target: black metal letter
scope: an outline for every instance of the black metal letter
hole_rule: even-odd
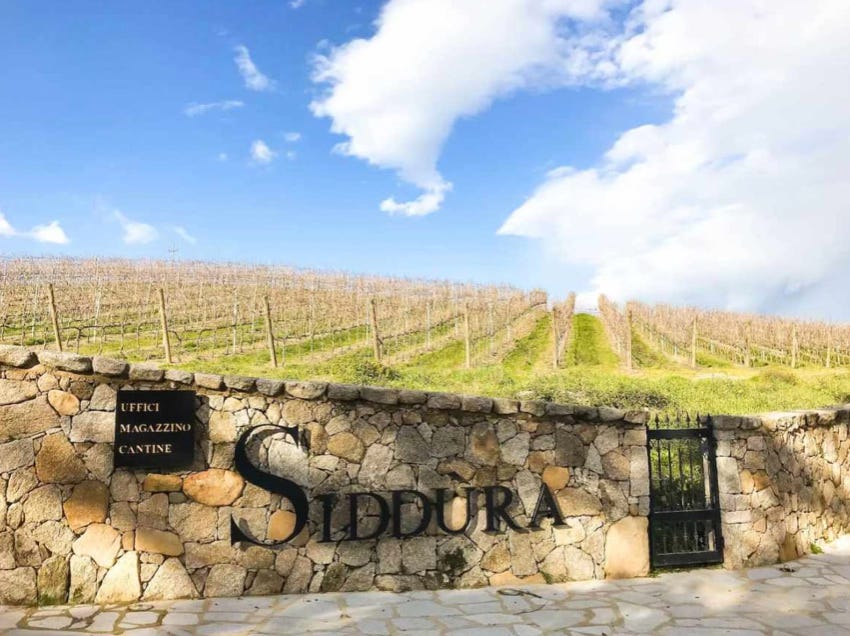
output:
[[[436,489],[436,500],[435,504],[436,516],[436,523],[441,530],[448,534],[457,535],[465,533],[473,522],[475,518],[477,490],[473,488],[466,491],[467,503],[467,516],[463,525],[459,528],[454,529],[450,528],[445,519],[445,512],[446,494],[448,490],[444,488]]]
[[[397,538],[401,538],[415,536],[421,534],[427,527],[430,522],[432,511],[432,505],[429,499],[424,495],[417,491],[404,489],[392,491],[392,535]],[[409,493],[421,502],[422,506],[422,515],[418,525],[413,530],[406,532],[402,531],[401,507],[403,502],[402,497],[404,493]]]
[[[309,505],[306,495],[301,487],[293,481],[264,472],[253,465],[247,455],[247,442],[252,433],[261,428],[281,429],[290,432],[284,427],[268,424],[264,424],[249,429],[242,433],[236,445],[234,457],[236,469],[247,481],[268,491],[276,493],[289,500],[293,507],[296,518],[295,526],[289,536],[279,542],[263,542],[249,536],[239,527],[231,515],[231,544],[246,541],[262,546],[271,547],[282,545],[298,535],[307,524],[309,515]]]
[[[321,543],[326,543],[334,541],[331,537],[332,533],[332,512],[333,506],[337,499],[336,495],[332,493],[327,494],[323,494],[316,497],[322,504],[323,522]]]
[[[485,532],[490,532],[495,533],[502,532],[501,524],[501,520],[505,521],[510,528],[519,532],[524,532],[525,530],[516,524],[507,511],[508,506],[510,505],[513,499],[513,493],[507,488],[503,486],[497,485],[495,486],[486,486],[484,489],[485,497],[486,519],[486,525]],[[503,496],[502,501],[497,502],[497,493],[501,492]]]
[[[380,496],[373,493],[360,492],[356,493],[352,493],[348,495],[350,520],[349,521],[349,540],[364,540],[373,539],[385,531],[389,523],[390,517],[390,511],[387,502]],[[378,503],[380,513],[379,516],[379,521],[375,529],[369,534],[362,536],[358,536],[358,511],[357,502],[360,496],[370,497]]]
[[[566,525],[558,504],[556,499],[553,495],[548,487],[545,483],[541,483],[541,490],[532,516],[529,524],[529,528],[540,528],[540,517],[549,517],[553,519],[553,526],[557,527]]]

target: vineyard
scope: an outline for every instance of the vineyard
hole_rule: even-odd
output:
[[[597,310],[577,314],[574,293],[561,301],[550,299],[544,291],[428,280],[367,276],[286,267],[198,262],[104,259],[0,258],[0,343],[116,357],[218,373],[379,384],[475,394],[526,397],[631,408],[684,409],[731,413],[810,407],[850,401],[850,326],[633,302],[621,306],[600,295]]]
[[[767,366],[830,368],[850,365],[850,325],[836,325],[819,322],[792,320],[769,316],[663,305],[650,306],[639,302],[629,302],[622,311],[604,295],[599,297],[599,310],[609,336],[629,367],[632,363],[631,348],[635,335],[659,353],[675,361],[684,361],[692,368],[699,366],[702,358],[712,367],[718,360],[745,368]]]
[[[317,365],[346,355],[370,352],[376,363],[392,366],[411,362],[421,356],[459,344],[464,350],[464,366],[471,367],[496,362],[547,315],[547,295],[540,291],[525,292],[514,288],[361,276],[286,268],[227,264],[110,260],[30,259],[3,260],[0,284],[0,342],[36,347],[53,347],[80,353],[117,356],[135,360],[155,360],[178,364],[201,360],[217,360],[264,353],[270,366]],[[556,309],[558,328],[567,334],[571,317],[563,304]]]

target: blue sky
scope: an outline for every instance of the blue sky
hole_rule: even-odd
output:
[[[544,286],[560,296],[569,290],[724,307],[819,314],[849,263],[847,211],[834,203],[845,191],[846,173],[822,171],[850,150],[833,136],[848,138],[840,86],[812,86],[811,66],[828,59],[837,72],[847,61],[847,11],[841,3],[824,1],[820,15],[783,0],[767,13],[753,0],[643,2],[608,0],[497,0],[275,1],[264,2],[4,3],[2,7],[0,126],[0,251],[7,253],[165,257],[174,246],[182,258],[264,262],[375,273]],[[807,238],[805,211],[834,229],[831,240]],[[788,42],[788,24],[809,22],[816,45]],[[791,242],[815,255],[813,262],[790,263],[786,252]],[[739,41],[754,32],[773,58]],[[771,244],[755,258],[749,246],[762,239]],[[737,15],[740,33],[728,34],[729,12]],[[783,82],[761,81],[781,68]]]
[[[308,2],[296,10],[283,1],[260,3],[18,3],[5,5],[6,36],[0,42],[0,57],[6,61],[6,97],[0,100],[0,209],[15,228],[58,220],[71,242],[65,245],[38,244],[25,237],[9,237],[0,244],[6,253],[56,253],[78,255],[168,256],[168,248],[177,246],[181,257],[260,261],[393,274],[534,285],[545,284],[564,289],[581,276],[567,270],[554,275],[528,253],[537,249],[534,241],[495,233],[508,216],[548,170],[560,164],[590,165],[626,128],[660,118],[670,105],[629,90],[605,91],[577,87],[501,98],[485,113],[458,123],[438,163],[455,186],[440,212],[417,218],[383,214],[377,204],[388,195],[406,196],[411,189],[392,172],[331,151],[343,138],[330,132],[328,119],[314,117],[307,106],[322,89],[311,82],[311,56],[335,44],[370,35],[381,3]],[[234,62],[235,46],[245,46],[258,69],[275,83],[273,91],[248,90]],[[121,225],[111,216],[117,208],[130,220],[154,225],[160,237],[149,243],[125,244]],[[189,104],[239,100],[245,106],[189,117],[183,113]],[[259,138],[279,155],[267,166],[251,161],[250,144]],[[169,228],[181,226],[198,241],[190,245]],[[286,142],[287,131],[300,133],[298,142]]]

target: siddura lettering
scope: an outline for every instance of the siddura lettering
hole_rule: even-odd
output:
[[[415,536],[424,532],[434,519],[437,528],[445,534],[458,535],[467,533],[477,518],[478,500],[483,494],[485,517],[485,532],[494,533],[504,532],[508,528],[521,533],[538,529],[543,519],[551,519],[554,526],[564,526],[565,522],[556,499],[546,484],[541,484],[535,507],[527,524],[523,527],[507,511],[514,500],[513,490],[500,485],[461,489],[457,491],[444,488],[435,489],[431,496],[416,490],[406,489],[394,490],[383,493],[359,492],[343,494],[329,493],[317,495],[315,499],[321,510],[321,542],[350,541],[374,539],[385,534],[398,538]],[[249,437],[260,429],[289,433],[297,443],[297,429],[268,424],[264,424],[245,430],[236,444],[234,459],[236,469],[248,482],[288,499],[293,509],[296,521],[289,536],[280,541],[268,542],[250,536],[231,516],[231,543],[248,542],[268,547],[284,545],[302,532],[308,523],[310,503],[302,487],[290,480],[260,470],[249,459],[247,449]],[[445,516],[446,504],[456,497],[465,498],[465,520],[452,528]],[[335,511],[338,506],[348,506],[347,524],[334,528]],[[370,502],[377,506],[377,515],[369,513],[367,529],[365,519],[361,517],[362,507]],[[415,512],[410,512],[410,503],[420,504]]]

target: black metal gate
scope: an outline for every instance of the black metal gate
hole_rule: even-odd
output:
[[[688,416],[672,418],[657,416],[647,424],[647,442],[650,482],[650,506],[649,523],[651,563],[653,567],[663,567],[723,563],[723,546],[716,465],[715,443],[710,415],[692,419]]]

